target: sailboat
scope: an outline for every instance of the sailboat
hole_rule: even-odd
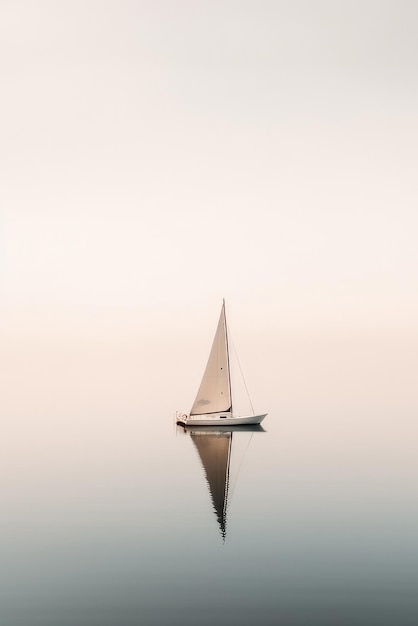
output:
[[[243,431],[258,432],[265,432],[262,426],[258,425],[235,427],[220,426],[214,429],[208,429],[204,427],[189,428],[188,432],[198,452],[206,478],[210,495],[221,533],[224,540],[226,536],[227,514],[230,480],[231,455],[233,443],[233,432],[239,437]]]
[[[220,426],[255,425],[260,424],[267,414],[235,415],[233,404],[233,396],[231,386],[229,341],[225,309],[225,301],[224,299],[215,335],[206,368],[195,400],[189,414],[177,415],[176,423],[185,427],[196,426]]]

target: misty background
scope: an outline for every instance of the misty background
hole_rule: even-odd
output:
[[[417,231],[417,72],[416,3],[405,1],[190,2],[67,1],[3,1],[0,16],[2,95],[0,106],[1,248],[1,320],[3,407],[13,412],[24,396],[33,408],[68,388],[68,403],[92,390],[91,403],[117,377],[128,405],[161,407],[162,411],[189,407],[203,370],[222,297],[226,297],[232,329],[244,368],[256,385],[257,405],[267,399],[276,380],[286,378],[281,388],[294,388],[307,366],[320,378],[329,345],[338,364],[329,367],[342,386],[344,377],[337,372],[351,361],[350,375],[373,379],[378,363],[384,370],[377,386],[395,381],[399,398],[415,393],[418,301],[416,278],[418,272]]]

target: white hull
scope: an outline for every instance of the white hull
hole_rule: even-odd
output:
[[[261,423],[267,414],[262,414],[260,415],[230,417],[221,417],[218,415],[210,415],[190,416],[178,419],[177,424],[185,427],[204,426],[224,426],[257,425]]]

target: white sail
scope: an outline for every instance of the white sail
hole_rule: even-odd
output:
[[[216,332],[207,364],[201,384],[195,400],[189,415],[199,415],[231,411],[232,407],[231,398],[229,364],[226,323],[225,314],[225,304],[223,304]]]

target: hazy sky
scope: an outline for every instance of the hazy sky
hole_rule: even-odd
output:
[[[43,325],[44,331],[56,324],[63,329],[88,316],[117,314],[153,334],[159,324],[169,332],[199,322],[204,315],[215,325],[223,295],[238,316],[239,310],[265,328],[367,327],[414,328],[418,317],[417,184],[418,150],[418,4],[412,0],[256,0],[147,0],[3,0],[0,7],[1,93],[0,105],[1,301],[8,334]]]

